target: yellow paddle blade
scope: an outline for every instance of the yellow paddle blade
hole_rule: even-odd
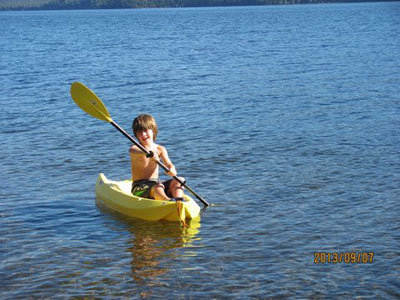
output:
[[[78,82],[74,82],[71,86],[71,95],[74,101],[80,108],[91,116],[106,122],[111,122],[113,121],[107,109],[100,99],[98,98],[96,94],[83,84]]]

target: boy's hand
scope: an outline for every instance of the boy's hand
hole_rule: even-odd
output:
[[[149,152],[150,153],[145,156],[151,159],[156,161],[160,161],[160,159],[159,155],[155,152],[150,150]]]
[[[172,177],[175,176],[177,176],[177,174],[176,170],[174,166],[172,166],[169,171],[170,172],[165,173],[168,175]]]
[[[186,181],[184,177],[178,177],[178,178],[182,183],[183,181],[183,186],[186,182]]]

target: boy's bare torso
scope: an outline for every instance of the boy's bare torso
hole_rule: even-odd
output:
[[[147,156],[137,147],[133,145],[130,149],[131,164],[132,176],[132,181],[143,180],[141,179],[159,178],[159,168],[157,162],[153,159],[145,157]],[[159,157],[161,153],[161,146],[155,144],[152,150]]]

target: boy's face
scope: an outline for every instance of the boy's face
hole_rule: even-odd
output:
[[[150,145],[152,142],[153,144],[153,135],[154,137],[153,131],[152,129],[148,129],[146,130],[140,130],[136,132],[136,135],[138,139],[142,145]]]

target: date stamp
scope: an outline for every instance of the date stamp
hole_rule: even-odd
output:
[[[374,252],[314,252],[314,264],[336,264],[340,263],[351,264],[369,264],[373,263],[374,256]]]

